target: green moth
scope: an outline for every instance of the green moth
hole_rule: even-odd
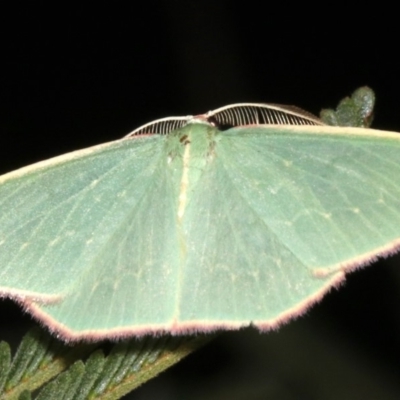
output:
[[[122,139],[64,155],[23,168],[0,177],[0,296],[12,298],[65,340],[113,338],[165,333],[178,334],[240,328],[251,324],[264,332],[301,313],[333,287],[342,283],[346,272],[396,251],[400,245],[400,137],[399,133],[359,128],[326,126],[316,117],[292,107],[258,104],[236,104],[194,117],[166,118],[143,126]]]

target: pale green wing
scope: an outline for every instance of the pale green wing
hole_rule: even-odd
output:
[[[338,283],[343,277],[343,271],[367,263],[377,256],[389,253],[400,245],[400,135],[381,131],[352,128],[285,126],[237,128],[222,132],[215,146],[213,161],[202,175],[187,207],[184,220],[185,235],[188,239],[188,258],[180,298],[180,320],[189,327],[202,325],[203,329],[219,326],[227,328],[253,324],[265,329],[275,326],[287,318],[303,311],[306,306],[320,297],[330,286]]]
[[[18,298],[30,309],[53,328],[90,329],[94,310],[102,316],[103,328],[111,329],[120,324],[126,310],[131,314],[138,311],[136,297],[148,303],[144,305],[151,307],[156,303],[151,293],[162,293],[163,302],[158,302],[157,311],[163,314],[173,301],[174,295],[171,291],[176,264],[177,244],[175,213],[176,205],[170,193],[171,182],[166,175],[165,136],[156,135],[122,140],[66,155],[13,172],[2,177],[0,183],[0,294]],[[40,308],[43,302],[56,302],[48,309],[59,310],[56,322]],[[144,288],[152,287],[155,291],[142,297]],[[114,321],[110,315],[117,309],[121,311]],[[36,306],[31,299],[39,302]]]

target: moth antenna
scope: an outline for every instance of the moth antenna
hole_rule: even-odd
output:
[[[322,121],[312,114],[294,106],[288,106],[272,104],[244,103],[240,103],[222,107],[199,116],[223,129],[240,126],[251,125],[277,124],[278,125],[324,125]],[[175,130],[183,127],[191,120],[197,117],[189,116],[182,117],[169,117],[156,120],[141,126],[128,134],[125,138],[151,134],[166,135]]]
[[[294,106],[287,106],[272,104],[246,103],[240,103],[222,107],[207,113],[206,116],[209,121],[214,123],[220,127],[232,127],[248,125],[261,125],[266,124],[289,125],[324,125],[322,121],[314,115]]]
[[[136,129],[125,136],[125,138],[143,135],[150,134],[166,135],[175,130],[181,128],[186,125],[189,120],[193,118],[192,116],[186,116],[182,117],[169,117],[156,120],[146,124]]]

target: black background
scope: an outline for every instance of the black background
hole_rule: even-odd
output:
[[[68,4],[31,2],[29,6],[20,3],[1,12],[0,127],[0,172],[4,173],[22,166],[66,152],[117,139],[142,124],[164,116],[196,114],[231,103],[247,101],[293,104],[317,114],[322,107],[331,107],[359,86],[370,85],[377,93],[375,128],[400,131],[398,35],[394,10],[358,9],[319,2],[319,8],[292,7],[287,4],[214,2],[172,1],[166,2],[97,2],[72,5]],[[400,399],[399,337],[400,331],[399,307],[400,293],[399,257],[391,257],[349,276],[345,286],[333,292],[301,318],[272,333],[262,335],[251,329],[223,334],[211,344],[130,395],[132,399]],[[0,338],[16,339],[32,321],[9,301],[0,301]]]

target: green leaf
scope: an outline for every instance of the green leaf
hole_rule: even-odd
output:
[[[336,111],[331,109],[325,109],[321,111],[320,116],[323,122],[329,125],[338,126],[366,127],[367,128],[371,126],[373,118],[373,110],[375,103],[375,93],[368,87],[361,87],[354,92],[351,97],[347,97],[342,100],[337,107]]]
[[[4,341],[0,345],[0,389],[1,399],[17,399],[21,394],[22,398],[28,394],[22,394],[25,390],[31,391],[37,389],[69,366],[78,358],[86,355],[95,347],[92,345],[77,345],[73,347],[67,346],[40,329],[34,328],[25,335],[18,348],[11,362],[11,354],[9,346]]]
[[[0,393],[2,392],[6,381],[7,375],[7,371],[9,371],[11,363],[11,350],[9,346],[6,342],[2,341],[1,343],[0,341]]]
[[[19,395],[18,400],[31,400],[32,398],[32,397],[30,392],[25,390],[26,391],[24,391]]]
[[[76,400],[95,399],[118,399],[132,390],[171,366],[213,338],[213,336],[183,337],[177,337],[147,338],[139,340],[124,341],[113,346],[108,356],[104,357],[103,351],[99,349],[93,351],[95,345],[84,345],[66,346],[38,329],[33,329],[24,338],[11,363],[10,347],[4,341],[0,345],[0,381],[5,383],[4,388],[0,388],[0,400],[23,399],[30,399],[33,391],[49,381],[33,399],[39,400],[68,399]],[[81,361],[93,350],[86,362]],[[73,363],[78,357],[82,359]]]

